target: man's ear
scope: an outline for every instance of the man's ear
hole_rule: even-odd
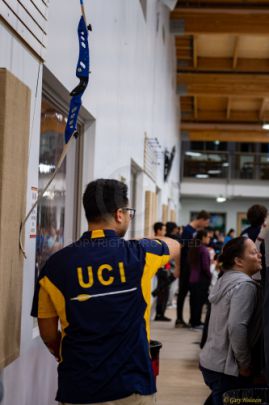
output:
[[[121,224],[123,221],[123,213],[122,209],[119,209],[115,211],[114,217],[116,222]]]
[[[236,266],[241,267],[242,267],[242,258],[238,257],[235,257],[234,261]]]

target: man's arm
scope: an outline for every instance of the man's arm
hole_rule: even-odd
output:
[[[164,241],[167,245],[169,250],[170,258],[170,259],[175,261],[175,270],[174,275],[177,279],[179,277],[180,273],[180,261],[181,247],[180,243],[176,240],[168,237],[158,237],[155,239],[159,240],[157,239]]]
[[[58,317],[54,317],[52,318],[38,318],[38,324],[41,338],[48,349],[55,357],[59,362],[60,360],[60,349],[61,337],[61,333],[58,329]]]

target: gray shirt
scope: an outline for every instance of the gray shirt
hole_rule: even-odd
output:
[[[209,299],[212,305],[208,333],[208,337],[205,345],[200,354],[200,363],[202,367],[218,372],[238,377],[240,368],[248,368],[251,364],[251,339],[249,331],[249,325],[253,323],[252,318],[255,317],[255,309],[257,308],[258,296],[258,286],[249,276],[239,271],[230,270],[225,272],[212,289]]]

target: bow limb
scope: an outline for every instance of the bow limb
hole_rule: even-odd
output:
[[[84,6],[84,0],[80,0],[81,8],[81,12],[84,19],[86,25],[86,16]]]
[[[84,5],[84,1],[80,0],[82,17],[81,15],[78,27],[79,51],[79,56],[76,71],[76,75],[80,80],[79,85],[75,87],[70,94],[72,96],[69,107],[69,111],[65,131],[65,145],[56,167],[47,184],[40,195],[25,217],[20,226],[19,237],[19,246],[25,258],[27,258],[23,245],[22,238],[22,232],[25,225],[30,216],[39,203],[58,172],[67,154],[73,139],[78,135],[77,128],[77,122],[80,109],[82,103],[81,98],[88,85],[89,77],[89,68],[90,62],[88,36],[88,29],[91,30],[91,27],[88,28],[86,24],[86,19]]]

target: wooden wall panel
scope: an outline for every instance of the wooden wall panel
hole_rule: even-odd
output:
[[[145,222],[144,236],[147,237],[151,237],[153,234],[153,226],[154,224],[157,220],[157,197],[156,193],[150,191],[146,191],[145,194]]]
[[[44,59],[45,50],[47,42],[47,26],[48,4],[48,0],[0,0],[1,18],[10,26],[23,41],[40,57]]]
[[[28,161],[29,123],[31,94],[29,89],[14,76],[5,69],[0,69],[0,196],[0,309],[0,368],[6,366],[19,355],[20,343],[21,309],[23,265],[23,257],[19,249],[19,229],[22,219],[25,215],[25,203]]]
[[[168,223],[169,215],[169,209],[168,205],[164,204],[162,206],[162,221],[165,225],[166,223],[167,221]]]
[[[171,222],[175,222],[176,224],[176,211],[172,209],[170,211],[170,220]]]

